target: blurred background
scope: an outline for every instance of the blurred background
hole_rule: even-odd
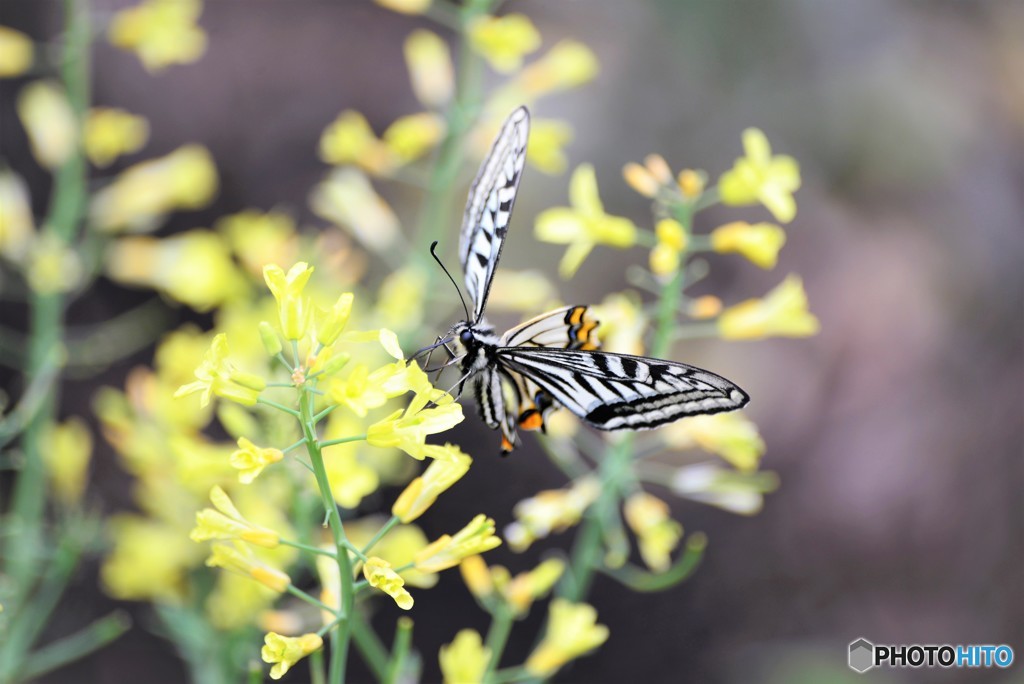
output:
[[[757,516],[746,518],[673,498],[673,512],[689,531],[705,531],[711,542],[695,577],[665,594],[634,594],[599,576],[590,599],[613,635],[609,644],[559,675],[564,682],[859,682],[846,667],[846,644],[860,636],[876,643],[1006,643],[1024,658],[1024,421],[1024,2],[860,1],[508,0],[501,9],[529,14],[549,45],[568,35],[593,48],[602,67],[595,83],[540,103],[536,115],[567,119],[576,132],[567,152],[571,164],[593,162],[608,211],[643,221],[649,203],[621,182],[621,166],[658,151],[672,164],[722,172],[740,154],[739,133],[750,125],[763,129],[777,152],[793,155],[802,165],[797,215],[775,271],[759,271],[713,255],[707,288],[731,303],[769,290],[789,271],[800,272],[822,332],[814,338],[757,342],[699,341],[677,346],[677,359],[713,369],[739,382],[753,398],[749,411],[768,445],[762,466],[779,474],[781,485]],[[321,131],[345,108],[362,111],[376,130],[418,107],[409,89],[400,44],[421,20],[356,0],[209,0],[200,18],[210,42],[201,61],[151,75],[133,58],[99,40],[94,50],[93,101],[145,115],[152,127],[146,155],[161,155],[190,140],[208,146],[218,165],[221,189],[210,207],[173,216],[160,235],[211,224],[217,217],[249,208],[286,210],[304,224],[315,225],[306,197],[328,167],[315,156]],[[441,500],[422,526],[431,538],[479,511],[482,502],[503,527],[515,502],[535,491],[561,486],[563,479],[528,436],[522,449],[504,461],[481,452],[462,492]],[[138,626],[108,648],[42,682],[182,682],[187,677],[170,644],[147,632],[144,608],[126,603]],[[562,249],[538,242],[529,228],[540,210],[565,203],[568,177],[526,173],[502,267],[536,268],[555,278]],[[439,676],[431,653],[480,614],[456,575],[445,575],[438,588],[417,597],[417,644],[426,654],[426,680]],[[19,80],[0,81],[0,157],[27,179],[37,213],[44,210],[49,175],[34,164],[13,108]],[[596,302],[627,285],[622,252],[598,248],[575,278],[558,286],[565,301]],[[127,310],[155,295],[102,281],[68,312],[72,323],[87,324]],[[84,412],[98,385],[121,386],[131,367],[152,361],[150,345],[95,377],[64,383],[63,412]],[[59,6],[37,0],[4,0],[0,22],[44,40],[59,28]],[[91,481],[95,496],[109,512],[132,508],[128,478],[99,441]],[[65,598],[62,620],[81,624],[113,605],[97,587],[96,566],[86,566]],[[1018,663],[1011,671],[875,671],[872,681],[1023,681]],[[452,435],[455,442],[489,445],[495,437],[473,416]],[[510,659],[529,653],[540,615],[509,642]],[[167,329],[204,316],[167,304],[159,313]],[[4,326],[24,329],[24,308],[6,298],[0,304]],[[401,216],[414,214],[416,196],[383,191]],[[715,209],[700,218],[706,228],[735,218],[737,210]],[[7,367],[0,374],[8,393],[17,394],[19,374]],[[94,0],[95,11],[108,14],[128,3]],[[513,563],[513,554],[499,548],[493,559]]]

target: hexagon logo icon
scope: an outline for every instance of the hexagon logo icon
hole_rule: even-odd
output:
[[[859,673],[863,673],[875,666],[873,655],[874,645],[870,642],[863,638],[859,638],[849,644],[849,656],[848,663],[850,668]]]

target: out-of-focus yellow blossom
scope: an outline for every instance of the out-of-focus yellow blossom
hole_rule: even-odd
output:
[[[195,371],[197,381],[181,386],[174,394],[175,398],[202,391],[201,406],[208,405],[212,394],[249,406],[254,405],[260,393],[266,386],[266,382],[258,376],[237,370],[227,358],[230,352],[227,343],[226,334],[222,333],[215,336],[199,367]]]
[[[260,622],[272,622],[263,618],[279,595],[266,587],[234,573],[219,573],[213,590],[208,597],[204,606],[207,619],[217,628],[223,630],[235,630],[250,627],[256,615],[260,616]],[[301,626],[294,626],[290,633],[301,632]],[[277,620],[277,626],[284,621],[282,617]]]
[[[806,337],[816,334],[820,327],[818,320],[808,309],[807,297],[800,277],[792,274],[761,299],[751,299],[727,308],[718,319],[718,331],[724,339],[742,340],[759,339],[771,336],[794,337]]]
[[[383,447],[395,447],[420,460],[429,455],[425,447],[425,440],[427,436],[448,430],[464,420],[461,405],[452,401],[447,394],[447,401],[433,397],[434,393],[428,390],[424,390],[417,393],[404,411],[400,409],[369,427],[367,433],[367,442],[372,445]],[[429,401],[443,402],[432,408],[425,408]]]
[[[642,195],[653,199],[662,188],[669,186],[673,181],[672,172],[664,158],[657,154],[650,154],[645,158],[643,166],[633,162],[626,164],[623,169],[623,176],[628,185]]]
[[[524,57],[540,48],[541,38],[539,32],[528,17],[522,14],[509,14],[501,17],[486,16],[477,18],[469,27],[469,39],[471,47],[485,58],[494,70],[505,74],[513,72],[521,67]]]
[[[678,221],[670,218],[665,218],[658,221],[655,227],[657,240],[657,244],[652,250],[650,256],[650,266],[652,273],[661,276],[670,275],[679,269],[681,254],[686,248],[688,240],[685,229]]]
[[[726,224],[715,229],[710,234],[711,247],[717,252],[722,253],[736,252],[744,256],[753,263],[764,269],[771,269],[776,265],[779,251],[786,242],[785,230],[775,224],[767,223],[750,224],[744,221],[737,221]]]
[[[444,535],[416,554],[415,563],[417,569],[424,572],[436,572],[456,566],[466,557],[483,553],[500,545],[502,540],[495,535],[495,521],[480,513],[454,536]]]
[[[434,32],[424,29],[414,29],[404,43],[404,55],[410,75],[412,89],[418,100],[427,107],[439,108],[449,101],[454,90],[454,75],[450,51],[447,43]]]
[[[705,295],[696,298],[691,301],[687,308],[688,315],[695,319],[702,320],[712,318],[718,315],[722,310],[723,306],[722,302],[718,297],[711,295]]]
[[[542,272],[533,270],[515,271],[505,269],[500,272],[493,282],[488,299],[488,306],[490,310],[514,311],[535,313],[546,308],[553,308],[547,305],[554,303],[557,298],[556,288]]]
[[[313,270],[306,262],[297,262],[286,272],[275,264],[265,266],[263,273],[265,282],[276,300],[282,332],[287,340],[299,340],[303,338],[310,323],[312,310],[309,299],[303,292]]]
[[[359,417],[365,417],[370,409],[377,408],[383,405],[388,397],[376,383],[369,382],[369,368],[364,364],[359,364],[354,367],[346,378],[332,380],[329,391],[331,400],[346,407]]]
[[[397,164],[391,149],[377,138],[369,123],[362,114],[354,110],[345,110],[324,130],[319,143],[319,156],[325,163],[337,165],[355,164],[375,175],[385,175],[391,172]]]
[[[78,504],[85,489],[90,459],[93,447],[92,434],[83,420],[77,417],[73,417],[63,423],[52,425],[43,435],[42,455],[49,479],[58,500],[65,506],[73,506]]]
[[[593,166],[584,164],[577,167],[571,178],[569,193],[571,207],[558,207],[545,210],[536,218],[535,233],[538,239],[557,244],[569,244],[568,248],[560,263],[559,270],[564,279],[573,276],[593,247],[599,244],[620,248],[628,248],[635,244],[637,229],[629,219],[606,214],[599,197],[596,176]]]
[[[423,269],[410,264],[391,272],[379,286],[376,309],[381,325],[403,331],[416,330],[422,321],[425,309],[424,300],[426,293],[426,277]]]
[[[319,216],[347,229],[364,246],[375,252],[382,253],[391,250],[399,233],[399,222],[392,209],[374,190],[368,178],[357,169],[346,167],[333,170],[327,178],[315,187],[310,198],[311,209]]]
[[[188,539],[183,529],[176,525],[135,515],[116,515],[109,519],[107,525],[114,546],[102,565],[101,575],[106,591],[115,598],[125,600],[140,600],[151,599],[163,601],[175,600],[184,592],[186,572],[202,558],[203,550]]]
[[[361,461],[353,446],[343,444],[325,448],[325,466],[332,495],[335,501],[344,508],[353,509],[359,505],[363,498],[376,491],[379,485],[379,476],[373,468]]]
[[[82,279],[84,271],[78,252],[65,242],[52,233],[43,233],[30,247],[27,262],[27,279],[30,286],[35,292],[44,293],[67,292],[78,286]]]
[[[24,257],[30,247],[35,230],[30,198],[27,186],[22,178],[10,170],[5,168],[0,170],[0,243],[0,256],[16,261]]]
[[[744,473],[731,471],[713,463],[700,463],[683,467],[676,472],[669,485],[674,494],[696,501],[717,507],[736,514],[745,515],[754,515],[762,510],[764,498],[764,493],[774,491],[778,485],[778,477],[771,472]]]
[[[221,487],[215,486],[210,493],[210,499],[217,510],[206,508],[196,513],[196,525],[189,535],[194,542],[217,540],[222,541],[236,539],[267,548],[275,548],[279,543],[280,537],[275,531],[255,525],[244,518]]]
[[[786,223],[792,221],[796,214],[796,203],[791,194],[800,187],[801,182],[798,162],[788,155],[772,155],[769,143],[764,133],[757,128],[748,128],[743,133],[743,144],[745,156],[736,160],[732,169],[724,173],[719,180],[719,188],[722,202],[727,205],[749,205],[759,202],[765,206],[779,222]]]
[[[655,572],[664,572],[670,565],[672,551],[677,547],[683,531],[681,525],[670,517],[669,507],[664,501],[646,492],[642,491],[629,496],[624,503],[624,516],[627,523],[637,536],[640,553],[645,563]]]
[[[485,598],[493,593],[495,588],[491,572],[481,555],[474,555],[463,559],[459,566],[461,575],[470,592],[478,598]]]
[[[422,14],[430,7],[432,0],[374,0],[378,5],[399,13],[413,15]]]
[[[557,597],[550,603],[549,618],[544,638],[525,663],[526,670],[534,676],[549,677],[566,663],[594,649],[604,643],[610,634],[606,626],[597,624],[597,613],[593,607],[583,603],[575,604]]]
[[[684,198],[692,200],[698,197],[703,193],[706,183],[707,178],[704,172],[691,169],[684,169],[679,172],[677,179],[677,183],[681,193]]]
[[[373,547],[372,551],[374,555],[387,561],[393,567],[403,567],[412,563],[416,554],[428,545],[428,540],[422,530],[414,524],[403,524],[395,527],[381,538]],[[345,523],[348,541],[358,548],[364,548],[386,522],[384,516],[376,515]],[[408,587],[431,588],[439,582],[438,574],[420,572],[413,567],[399,572]]]
[[[78,143],[79,129],[77,118],[68,101],[64,89],[56,82],[39,80],[26,85],[19,93],[17,99],[17,113],[28,135],[32,153],[41,166],[53,170],[69,158]]]
[[[591,312],[600,322],[598,333],[602,349],[613,352],[640,355],[644,353],[643,337],[647,327],[648,319],[643,310],[642,304],[634,293],[614,293],[609,295],[599,304],[591,308]]]
[[[437,497],[465,475],[473,460],[456,447],[447,444],[452,458],[439,459],[435,458],[420,477],[415,478],[405,489],[394,503],[392,510],[393,515],[398,516],[403,523],[409,523],[421,516],[436,501]]]
[[[440,115],[428,111],[402,117],[394,121],[383,133],[382,139],[400,163],[405,164],[420,158],[428,151],[438,144],[445,134],[446,126],[444,120]]]
[[[538,119],[533,121],[527,147],[527,160],[536,168],[542,172],[553,175],[563,174],[566,169],[568,163],[563,147],[573,140],[573,129],[569,124],[563,121],[550,119]]]
[[[370,557],[364,565],[363,570],[364,576],[372,587],[379,589],[393,598],[398,606],[404,610],[408,610],[412,608],[414,601],[412,597],[404,587],[405,581],[392,568],[388,562],[378,557]]]
[[[289,575],[260,561],[247,546],[237,541],[231,544],[219,543],[211,545],[211,554],[205,564],[210,567],[218,567],[250,578],[279,593],[283,593],[291,583]]]
[[[666,444],[674,449],[700,448],[706,451],[717,454],[741,471],[750,472],[756,470],[761,457],[765,453],[766,446],[758,431],[757,425],[740,412],[731,412],[718,414],[697,416],[668,425],[661,431],[661,435]]]
[[[530,571],[518,574],[501,589],[509,605],[517,615],[522,616],[528,612],[533,602],[545,596],[554,586],[564,573],[565,567],[565,562],[557,558],[552,558],[544,561]]]
[[[261,275],[265,266],[274,263],[293,263],[298,248],[295,221],[289,214],[279,211],[270,211],[246,210],[241,212],[220,218],[215,225],[215,229],[226,237],[233,250],[248,272],[254,275]]]
[[[563,40],[555,45],[544,55],[526,67],[514,80],[513,87],[522,90],[527,99],[533,99],[557,91],[569,89],[583,84],[595,78],[599,68],[597,59],[592,50],[583,43],[573,40]]]
[[[119,156],[139,151],[145,144],[149,135],[149,125],[145,118],[116,108],[94,108],[89,111],[85,122],[83,140],[86,154],[92,163],[98,167],[106,167]]]
[[[112,183],[98,191],[93,197],[89,217],[98,230],[109,233],[127,231],[141,232],[155,229],[164,215],[173,210],[192,210],[201,208],[210,202],[218,188],[217,171],[212,157],[206,148],[198,145],[186,145],[163,157],[133,165],[118,175]]]
[[[317,323],[316,340],[325,347],[332,345],[341,333],[346,325],[351,314],[354,298],[353,293],[343,293],[331,308],[323,312]]]
[[[34,51],[32,40],[24,33],[5,26],[0,26],[0,78],[6,78],[15,77],[23,74],[32,66]]]
[[[473,629],[462,629],[451,643],[442,646],[439,651],[439,662],[444,682],[448,684],[470,684],[482,682],[492,653],[491,649],[484,646],[480,634]]]
[[[149,71],[154,72],[173,64],[191,63],[199,59],[205,51],[207,40],[206,35],[197,22],[202,10],[201,0],[145,0],[136,5],[117,12],[110,23],[109,40],[115,47],[134,52]]]
[[[541,491],[534,496],[519,502],[513,509],[517,522],[511,524],[505,528],[505,537],[513,551],[520,552],[525,550],[535,541],[546,537],[553,532],[559,532],[579,523],[584,512],[597,498],[600,493],[601,486],[595,478],[587,477],[578,480],[566,489]]]
[[[322,637],[314,633],[304,634],[298,637],[287,637],[270,631],[265,636],[265,643],[261,651],[261,656],[264,662],[273,664],[270,674],[271,678],[275,680],[280,679],[300,660],[323,647]]]
[[[108,249],[106,256],[106,272],[114,280],[123,284],[152,287],[199,311],[206,311],[237,298],[246,292],[247,284],[233,261],[227,244],[221,236],[211,231],[196,229],[159,239],[147,236],[128,236],[113,242]]]

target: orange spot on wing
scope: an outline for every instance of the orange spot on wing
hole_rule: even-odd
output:
[[[580,306],[575,308],[574,308],[570,315],[569,322],[572,325],[579,325],[586,310],[586,307]]]
[[[511,452],[514,448],[512,443],[504,436],[502,436],[502,440],[501,447],[502,451],[506,453]]]
[[[543,427],[543,418],[541,414],[535,410],[524,412],[519,419],[519,426],[526,430],[537,430]]]

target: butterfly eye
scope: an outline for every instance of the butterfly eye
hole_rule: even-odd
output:
[[[460,340],[465,346],[471,343],[474,338],[472,333],[468,328],[460,333]]]

